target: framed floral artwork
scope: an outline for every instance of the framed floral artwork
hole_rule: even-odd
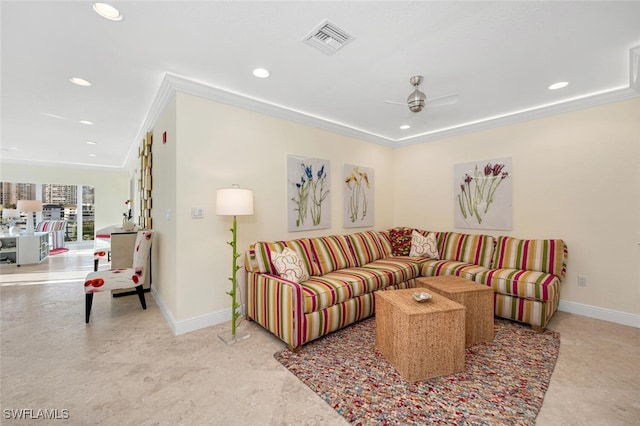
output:
[[[497,230],[512,230],[512,178],[513,174],[511,158],[500,158],[498,159],[459,164],[454,165],[454,223],[457,228],[492,229]]]
[[[374,226],[374,169],[357,165],[345,164],[344,169],[344,214],[344,228],[365,227],[369,227]]]
[[[293,232],[314,229],[323,229],[331,227],[330,184],[330,160],[292,156],[287,157],[287,182],[288,186],[287,217],[288,231]]]

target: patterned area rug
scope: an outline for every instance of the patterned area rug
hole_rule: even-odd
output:
[[[543,333],[534,332],[530,327],[505,320],[495,319],[495,341],[473,345],[466,349],[465,371],[451,376],[435,378],[413,384],[404,381],[391,364],[375,348],[375,318],[369,318],[305,345],[299,353],[293,353],[288,348],[276,353],[274,357],[351,423],[366,425],[442,424],[475,425],[533,425],[540,409],[559,353],[560,334],[548,330]]]

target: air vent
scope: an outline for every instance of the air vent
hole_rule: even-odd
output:
[[[329,55],[334,53],[354,39],[355,38],[345,31],[341,29],[336,25],[327,20],[326,20],[306,36],[303,41]]]

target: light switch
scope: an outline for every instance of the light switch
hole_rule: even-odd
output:
[[[171,221],[172,219],[172,214],[171,209],[167,209],[166,212],[166,217],[167,221]]]
[[[203,219],[204,217],[204,212],[203,208],[192,208],[191,211],[191,215],[192,219]]]

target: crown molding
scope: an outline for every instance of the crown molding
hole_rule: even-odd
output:
[[[142,140],[155,123],[166,106],[179,92],[191,95],[302,124],[372,143],[390,147],[399,147],[432,141],[473,132],[569,112],[614,102],[626,100],[640,95],[640,46],[630,49],[630,83],[628,87],[619,87],[551,104],[537,106],[524,110],[510,112],[497,116],[485,117],[475,121],[461,124],[453,127],[447,127],[400,139],[395,139],[361,129],[324,117],[309,114],[305,112],[233,91],[209,85],[196,80],[170,73],[164,74],[155,98],[145,119],[141,126],[125,160],[123,168],[132,161],[137,151],[137,141]]]
[[[437,129],[430,132],[398,140],[395,146],[399,147],[432,141],[473,132],[494,128],[574,111],[610,103],[617,102],[640,96],[640,92],[628,87],[624,87],[585,96],[554,104],[540,106],[525,110],[508,113],[500,116],[490,117],[448,128]]]

